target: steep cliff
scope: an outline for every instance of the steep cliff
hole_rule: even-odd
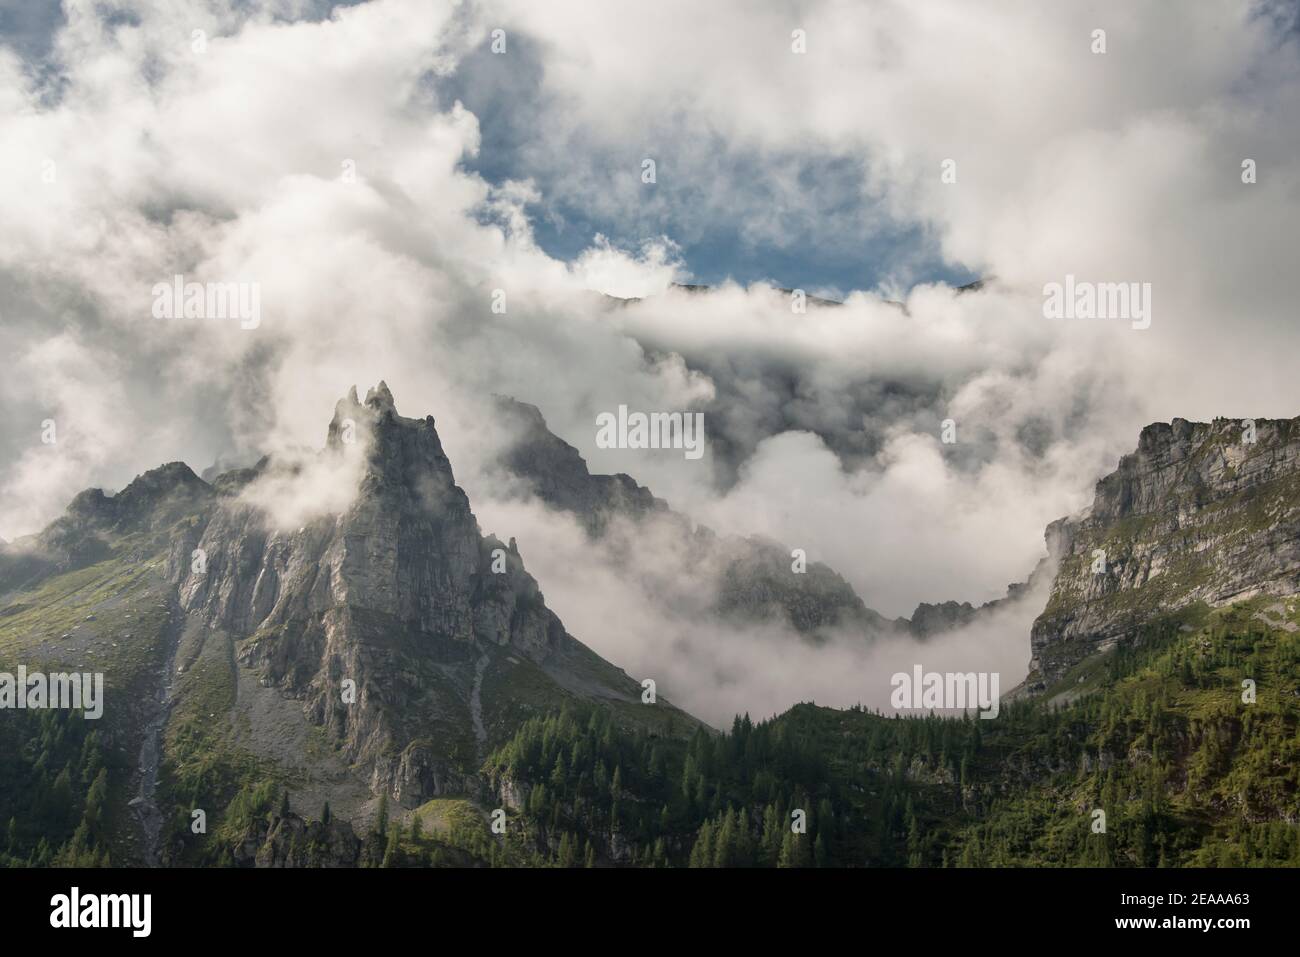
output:
[[[115,800],[131,803],[142,832],[114,855],[175,862],[204,860],[187,827],[193,808],[213,815],[213,833],[235,838],[221,823],[227,809],[247,805],[251,787],[291,790],[295,807],[311,815],[328,800],[341,820],[369,821],[380,795],[407,810],[443,794],[487,798],[480,771],[486,754],[528,718],[577,699],[608,711],[617,726],[658,735],[687,734],[700,724],[662,698],[643,704],[641,684],[569,635],[526,570],[517,545],[482,533],[439,440],[433,418],[402,418],[383,383],[359,400],[354,390],[336,406],[324,449],[315,457],[264,461],[205,482],[180,462],[145,473],[115,496],[94,488],[77,496],[64,515],[39,535],[6,546],[0,556],[0,658],[108,671],[104,735],[118,763],[137,766],[129,783],[116,778]]]
[[[1048,550],[1060,561],[1048,604],[1033,626],[1031,672],[1025,686],[1038,692],[1060,681],[1076,664],[1135,635],[1140,627],[1162,616],[1202,603],[1215,608],[1261,595],[1290,596],[1300,591],[1300,419],[1251,421],[1220,419],[1205,424],[1178,419],[1145,427],[1135,452],[1122,458],[1117,469],[1097,483],[1094,503],[1083,515],[1054,522],[1047,531]]]

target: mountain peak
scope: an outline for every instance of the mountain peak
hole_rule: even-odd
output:
[[[643,516],[652,513],[666,514],[669,506],[626,474],[604,475],[592,474],[578,450],[551,432],[540,410],[536,406],[502,395],[494,395],[495,408],[502,421],[514,431],[513,441],[501,454],[501,464],[513,474],[527,481],[538,498],[550,505],[574,513],[591,534],[600,534],[613,515]]]
[[[391,416],[392,421],[406,428],[425,428],[432,433],[440,454],[441,447],[431,415],[422,420],[402,418],[397,412],[393,395],[386,383],[381,380],[376,386],[367,390],[364,402],[358,398],[358,391],[355,385],[350,388],[347,395],[336,402],[333,418],[330,422],[327,445],[335,449],[341,444],[349,444],[363,437],[362,429],[369,433],[377,433],[377,425]]]
[[[365,405],[379,413],[386,411],[395,411],[395,405],[391,390],[382,379],[377,386],[367,391]]]
[[[75,496],[67,510],[68,515],[80,519],[90,519],[108,525],[124,525],[161,509],[165,501],[176,500],[183,505],[193,500],[205,498],[211,493],[210,487],[183,462],[174,461],[139,474],[122,490],[111,496],[98,488],[88,489]]]
[[[178,588],[181,612],[239,645],[222,650],[257,687],[276,688],[329,736],[368,793],[384,793],[410,807],[437,795],[475,793],[482,785],[481,762],[523,712],[538,711],[569,695],[626,707],[640,701],[640,686],[569,635],[524,567],[518,543],[482,534],[465,493],[456,483],[431,416],[416,420],[398,415],[390,389],[381,381],[360,402],[355,388],[336,403],[326,454],[362,464],[359,493],[344,512],[292,531],[269,534],[256,512],[237,498],[218,497],[174,546],[168,572]],[[189,557],[197,548],[209,557],[203,574],[193,573]],[[343,683],[354,682],[356,699],[349,702]]]

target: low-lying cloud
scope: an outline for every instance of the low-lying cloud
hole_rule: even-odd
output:
[[[0,537],[36,531],[84,486],[118,487],[161,461],[240,460],[322,442],[333,402],[353,383],[389,382],[405,415],[434,414],[451,461],[495,533],[512,536],[571,632],[629,670],[660,670],[707,714],[780,707],[797,696],[850,704],[860,670],[890,671],[894,659],[836,643],[811,665],[779,629],[730,634],[674,628],[668,652],[639,585],[620,585],[544,514],[496,505],[484,475],[496,449],[486,397],[501,392],[535,404],[598,472],[628,471],[680,510],[726,534],[765,533],[832,565],[880,612],[906,615],[918,601],[990,599],[1033,569],[1047,521],[1087,504],[1093,486],[1150,420],[1296,414],[1293,252],[1300,176],[1300,59],[1284,3],[1045,7],[957,2],[877,5],[858,11],[827,1],[759,11],[741,2],[689,8],[499,2],[445,6],[374,0],[300,22],[291,3],[73,3],[51,43],[0,47],[0,132],[8,172],[0,186],[0,315],[6,343],[0,454]],[[904,251],[880,288],[848,291],[844,305],[797,312],[774,282],[687,292],[671,284],[691,277],[679,243],[727,216],[757,249],[915,233],[920,254],[995,280],[972,292],[913,281],[917,258]],[[466,168],[494,139],[450,89],[500,25],[538,57],[507,110],[536,113],[509,166],[519,178],[490,181]],[[619,408],[703,411],[708,442],[703,459],[598,447],[595,417]],[[1152,284],[1151,326],[1043,317],[1043,287],[1071,276]],[[178,274],[198,282],[257,282],[259,324],[153,318],[149,291]],[[546,253],[536,231],[562,202],[591,202],[621,233],[596,236],[567,260]],[[800,207],[799,169],[832,163],[848,186],[825,231]],[[337,509],[339,483],[322,480],[320,496],[265,487],[271,509],[293,523],[297,507]],[[1027,658],[1027,629],[962,637],[976,655]],[[660,156],[654,192],[639,176],[646,156]],[[1090,53],[1089,37],[1105,27],[1108,52]],[[755,180],[721,174],[743,157]],[[807,54],[791,52],[793,29],[807,31]],[[45,420],[56,423],[58,444],[40,442]],[[1258,164],[1257,181],[1241,180],[1246,158]]]

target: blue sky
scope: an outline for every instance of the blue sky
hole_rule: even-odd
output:
[[[555,114],[543,88],[543,66],[536,46],[525,36],[513,36],[508,61],[481,48],[463,59],[453,76],[438,80],[437,97],[444,109],[457,99],[480,120],[482,150],[463,164],[496,186],[508,180],[532,180],[541,197],[529,210],[537,240],[549,255],[570,262],[600,234],[617,247],[634,251],[643,240],[666,236],[676,244],[692,281],[715,286],[729,278],[746,285],[759,280],[841,296],[854,289],[874,289],[891,279],[904,287],[937,280],[958,286],[980,278],[975,272],[944,261],[933,238],[915,225],[891,220],[877,200],[863,194],[866,172],[861,157],[811,149],[775,155],[728,142],[704,131],[687,156],[677,136],[660,138],[648,132],[645,144],[629,144],[623,153],[595,139],[569,140],[562,158],[557,157],[539,118]],[[659,179],[645,203],[602,214],[604,204],[591,194],[575,195],[564,181],[578,168],[596,182],[618,170],[637,172],[642,153],[655,157]],[[698,209],[720,180],[726,185],[725,216],[698,216]],[[779,238],[747,226],[753,221],[788,221],[789,227]],[[798,183],[794,196],[774,188],[774,166],[785,181]],[[699,152],[711,158],[712,169],[701,169]],[[672,174],[684,167],[684,179]]]
[[[635,251],[643,241],[666,237],[674,243],[692,282],[715,285],[730,278],[744,285],[763,280],[785,288],[797,287],[836,297],[855,289],[873,289],[890,280],[904,287],[936,280],[958,285],[980,278],[975,272],[944,261],[933,238],[914,225],[895,222],[861,191],[865,175],[860,157],[811,150],[776,157],[718,141],[703,146],[718,160],[712,174],[727,181],[726,216],[697,216],[703,197],[715,184],[692,176],[689,161],[678,164],[671,140],[654,153],[661,173],[651,202],[614,211],[566,187],[567,170],[544,144],[546,137],[537,124],[546,111],[534,107],[544,99],[541,57],[528,37],[515,34],[508,62],[481,49],[465,58],[452,76],[434,80],[437,100],[443,107],[458,99],[479,119],[482,141],[480,153],[463,164],[495,186],[510,180],[532,180],[540,197],[528,210],[539,245],[554,258],[572,262],[600,233],[615,247]],[[60,5],[0,0],[0,40],[21,54],[33,73],[46,72],[52,34],[65,21]],[[570,157],[593,176],[622,164],[635,169],[640,153],[619,156],[592,141],[570,144],[589,155]],[[785,178],[799,184],[796,194],[780,196],[768,174],[775,161]],[[790,222],[781,237],[748,227],[753,220]],[[321,18],[334,4],[319,4],[307,19]],[[672,176],[681,166],[689,169],[684,177]]]

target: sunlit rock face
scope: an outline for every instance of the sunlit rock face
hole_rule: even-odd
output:
[[[1203,424],[1175,418],[1172,423],[1156,423],[1142,430],[1137,450],[1121,460],[1117,469],[1097,484],[1094,503],[1085,514],[1056,522],[1048,528],[1048,550],[1061,559],[1048,604],[1033,626],[1030,686],[1052,683],[1087,655],[1127,638],[1143,623],[1201,601],[1213,607],[1260,594],[1290,595],[1300,591],[1300,420],[1217,420]]]

